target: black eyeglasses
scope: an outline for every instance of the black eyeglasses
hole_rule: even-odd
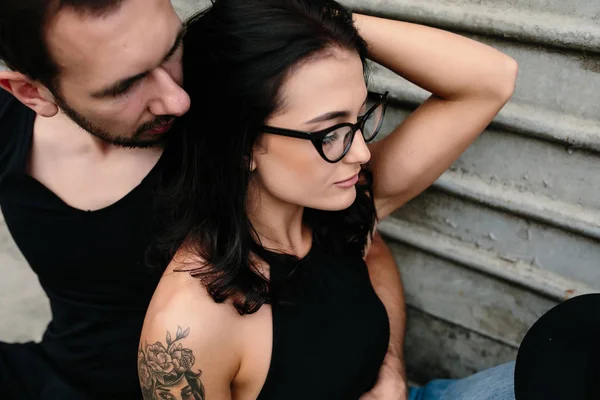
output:
[[[388,91],[383,94],[369,93],[369,100],[374,101],[374,103],[368,111],[363,115],[359,117],[356,124],[348,123],[342,123],[320,131],[314,132],[308,132],[265,126],[261,127],[262,132],[284,136],[310,140],[322,158],[331,163],[335,163],[343,159],[350,149],[357,131],[360,130],[366,143],[369,142],[375,138],[381,128],[387,105]]]

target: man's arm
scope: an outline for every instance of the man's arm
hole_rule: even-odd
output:
[[[403,400],[407,398],[407,387],[403,353],[406,317],[404,292],[399,271],[392,254],[380,235],[376,232],[366,258],[366,262],[373,287],[386,308],[390,324],[390,339],[389,348],[380,371],[378,380],[374,388],[360,400],[385,399]]]

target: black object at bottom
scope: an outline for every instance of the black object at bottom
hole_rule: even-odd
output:
[[[515,392],[517,400],[577,400],[600,399],[600,294],[591,294],[576,297],[556,306],[539,319],[527,333],[520,347],[515,368]]]

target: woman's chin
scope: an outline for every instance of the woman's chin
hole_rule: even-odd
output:
[[[326,200],[312,205],[307,207],[315,209],[326,211],[341,211],[346,209],[350,207],[354,202],[356,198],[356,189],[354,188],[345,190],[345,193],[338,194],[329,198]]]

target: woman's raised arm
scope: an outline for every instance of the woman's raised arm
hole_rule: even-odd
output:
[[[368,167],[374,174],[374,195],[379,218],[383,218],[430,186],[460,155],[486,127],[510,98],[514,90],[518,68],[516,61],[492,47],[449,32],[414,24],[360,15],[355,15],[355,23],[361,35],[368,43],[371,58],[406,79],[432,93],[431,97],[415,111],[387,137],[370,145],[372,156]]]

